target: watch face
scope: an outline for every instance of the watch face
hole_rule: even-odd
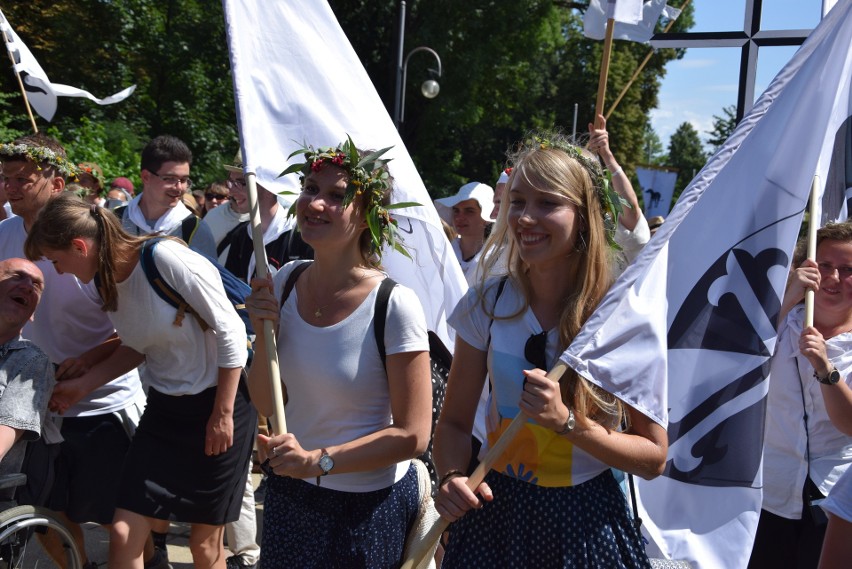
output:
[[[332,469],[334,465],[334,461],[329,455],[325,454],[320,458],[319,463],[320,468],[323,470],[324,474],[328,474],[331,469]]]
[[[825,382],[829,384],[835,384],[839,381],[840,377],[840,373],[837,369],[833,369],[829,374],[827,377]]]

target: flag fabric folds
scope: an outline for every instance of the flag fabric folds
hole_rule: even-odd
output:
[[[616,2],[612,0],[591,0],[584,16],[584,35],[589,38],[599,40],[604,40],[607,20],[611,18],[615,20],[613,38],[644,43],[648,43],[653,35],[655,26],[661,15],[665,15],[668,19],[675,19],[680,15],[680,10],[667,6],[667,0],[646,0],[643,4],[642,0],[620,0]]]
[[[777,321],[786,280],[814,174],[826,181],[829,170],[845,167],[850,148],[837,152],[838,141],[848,141],[849,120],[852,115],[852,2],[836,5],[770,85],[725,143],[690,184],[659,231],[617,281],[562,358],[587,379],[613,393],[668,429],[669,451],[664,474],[653,481],[638,480],[639,508],[650,554],[692,561],[694,567],[734,569],[747,566],[761,505],[761,463],[769,362],[775,346]],[[819,187],[820,195],[845,191],[846,174],[835,173],[839,187]]]
[[[11,26],[4,16],[0,11],[0,29],[7,48],[15,63],[14,69],[20,76],[23,83],[27,98],[33,110],[48,122],[52,120],[57,108],[57,97],[61,96],[85,98],[100,105],[107,105],[122,101],[131,95],[135,89],[134,85],[106,98],[98,98],[87,91],[67,85],[52,83],[36,59]]]
[[[316,146],[333,146],[345,140],[348,133],[362,150],[393,147],[386,155],[393,159],[388,166],[396,184],[392,202],[415,202],[423,205],[394,211],[402,235],[413,257],[413,261],[390,249],[384,252],[383,263],[389,274],[398,282],[415,290],[423,305],[429,327],[451,348],[455,335],[446,324],[446,317],[467,289],[466,281],[441,226],[440,220],[423,183],[387,111],[327,2],[314,0],[223,0],[243,157],[247,172],[254,172],[259,183],[273,191],[299,192],[297,176],[277,177],[288,165],[288,155],[304,143]]]

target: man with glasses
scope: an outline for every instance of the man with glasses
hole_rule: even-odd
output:
[[[142,151],[141,160],[141,177],[144,190],[124,208],[118,208],[115,212],[122,220],[123,228],[133,235],[141,235],[158,232],[180,238],[194,250],[212,259],[216,259],[216,246],[210,229],[182,203],[181,195],[191,190],[192,184],[190,173],[192,153],[184,142],[174,136],[162,135],[150,141]]]

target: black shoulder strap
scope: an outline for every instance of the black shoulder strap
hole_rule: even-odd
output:
[[[155,246],[161,239],[155,238],[143,241],[140,257],[140,261],[145,276],[157,295],[167,303],[178,310],[174,322],[175,326],[181,326],[185,315],[188,312],[194,316],[203,330],[207,330],[209,326],[192,308],[185,300],[163,277],[156,265],[153,254]]]
[[[283,306],[293,289],[299,276],[312,264],[312,260],[308,262],[302,263],[293,268],[284,286],[279,306]]]
[[[375,340],[382,363],[386,371],[386,353],[384,339],[384,334],[389,302],[389,298],[392,290],[397,284],[394,280],[388,277],[382,281],[377,294],[374,310],[374,326]]]
[[[197,231],[201,221],[199,217],[192,213],[182,220],[181,229],[182,240],[189,246]]]
[[[486,347],[486,353],[491,342],[491,326],[493,325],[494,317],[494,311],[496,311],[496,306],[503,292],[509,276],[504,276],[500,278],[498,285],[493,308],[492,309],[492,315],[489,322],[489,330],[488,341]]]
[[[242,223],[239,223],[229,231],[223,238],[217,246],[217,256],[220,256],[223,252],[231,243],[237,231],[242,227],[244,227]]]

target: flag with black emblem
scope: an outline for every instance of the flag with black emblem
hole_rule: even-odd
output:
[[[731,136],[686,189],[665,223],[611,290],[562,358],[587,379],[603,387],[668,429],[669,449],[664,475],[651,481],[637,481],[640,509],[650,554],[692,561],[694,568],[746,567],[761,506],[761,461],[769,364],[774,348],[781,300],[814,174],[819,175],[823,222],[840,216],[850,172],[849,119],[852,114],[852,2],[835,6],[768,88]]]

